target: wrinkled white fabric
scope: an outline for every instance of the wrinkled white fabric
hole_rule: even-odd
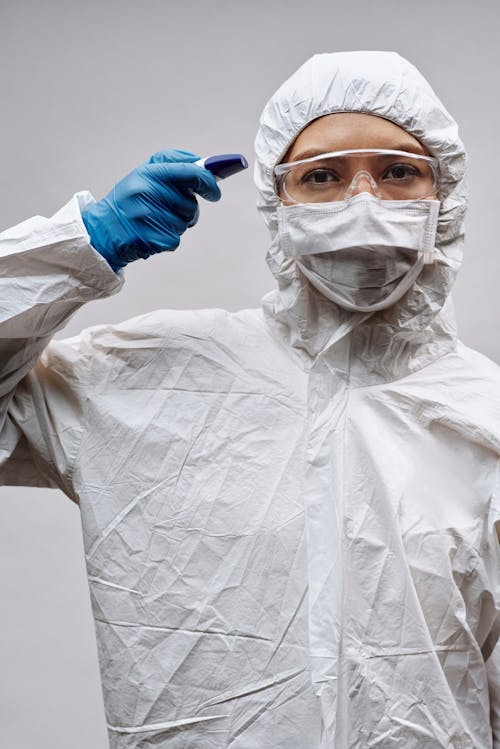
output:
[[[299,204],[281,206],[277,209],[281,242],[286,255],[294,257],[330,252],[365,246],[395,247],[422,252],[426,257],[427,262],[431,262],[435,243],[439,204],[438,200],[396,201],[379,200],[368,193],[361,193],[350,199],[333,203]]]
[[[48,341],[79,304],[118,290],[122,282],[88,245],[76,200],[52,219],[36,218],[0,235],[0,319],[1,400],[0,479],[5,483],[60,487],[80,505],[111,749],[390,749],[499,749],[499,648],[495,645],[500,607],[499,542],[500,377],[498,367],[457,341],[449,292],[460,261],[465,207],[464,152],[454,122],[413,67],[392,53],[363,52],[314,56],[269,101],[256,142],[258,199],[273,238],[268,260],[279,285],[259,310],[156,311],[118,325],[99,325],[69,340]],[[311,286],[279,244],[271,168],[310,120],[333,111],[364,111],[387,117],[416,135],[439,160],[443,183],[433,264],[425,265],[411,289],[390,309],[364,316],[340,309]]]
[[[358,312],[375,312],[393,305],[410,289],[425,264],[433,261],[439,205],[438,200],[382,201],[365,192],[348,200],[331,203],[283,205],[278,208],[278,241],[284,255],[295,259],[298,269],[323,296],[347,310]]]

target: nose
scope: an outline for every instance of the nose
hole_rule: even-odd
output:
[[[363,192],[367,192],[370,193],[376,197],[380,198],[380,193],[376,182],[371,174],[368,171],[362,170],[355,174],[346,192],[344,199],[347,199]]]

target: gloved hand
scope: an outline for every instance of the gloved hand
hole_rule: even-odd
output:
[[[115,272],[129,263],[139,258],[146,258],[155,253],[175,249],[179,244],[181,234],[197,222],[199,211],[195,193],[210,201],[218,201],[221,196],[216,180],[210,171],[194,164],[200,157],[194,154],[178,150],[165,150],[154,154],[149,161],[141,165],[116,184],[106,197],[90,206],[81,213],[93,247],[107,260]]]

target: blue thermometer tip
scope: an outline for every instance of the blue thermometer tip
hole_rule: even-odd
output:
[[[245,169],[248,168],[248,163],[245,157],[240,154],[223,154],[212,156],[195,162],[212,172],[215,177],[219,179],[224,179]]]

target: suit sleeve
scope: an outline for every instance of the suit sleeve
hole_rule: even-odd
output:
[[[493,749],[500,749],[500,639],[495,648],[488,659],[486,664],[486,668],[488,679],[490,702],[490,713],[493,741]]]
[[[50,342],[55,333],[63,327],[74,312],[86,302],[111,295],[121,288],[124,277],[113,272],[108,264],[89,244],[89,239],[79,210],[92,199],[88,193],[80,193],[51,218],[34,217],[0,234],[0,484],[14,485],[59,487],[72,497],[71,473],[82,430],[82,391],[90,364],[77,339]]]
[[[496,616],[487,639],[482,649],[486,660],[486,671],[488,682],[490,705],[490,716],[492,731],[492,749],[500,749],[500,465],[497,460],[496,486],[491,498],[491,503],[490,507],[491,517],[488,525],[492,528],[491,539],[485,548],[489,551],[486,555],[491,576],[493,596],[492,597],[495,602]]]

